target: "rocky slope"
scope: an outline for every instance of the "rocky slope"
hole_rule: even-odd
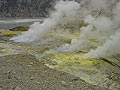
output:
[[[47,15],[49,10],[48,9],[52,8],[53,5],[52,5],[54,2],[54,0],[0,0],[0,16],[3,17],[7,17],[5,16],[10,17],[35,17],[42,16],[46,16],[46,13]]]
[[[55,1],[60,1],[58,0],[0,0],[0,17],[44,17],[48,15],[50,10],[54,7],[55,3],[54,5]],[[75,1],[79,2],[82,0],[76,0]]]

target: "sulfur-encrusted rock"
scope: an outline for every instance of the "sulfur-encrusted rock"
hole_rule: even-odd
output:
[[[40,59],[40,61],[42,60],[45,65],[51,68],[53,68],[70,73],[71,74],[79,77],[87,82],[92,84],[101,86],[102,87],[108,88],[110,90],[119,90],[120,88],[120,72],[119,67],[117,67],[101,59],[95,59],[91,58],[87,59],[82,58],[82,54],[83,55],[80,51],[80,53],[75,52],[67,53],[48,52],[47,52],[45,56]],[[52,62],[54,62],[57,64],[52,64]]]

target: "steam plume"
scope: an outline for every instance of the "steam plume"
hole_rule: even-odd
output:
[[[115,55],[120,53],[120,1],[118,0],[84,0],[79,3],[78,3],[74,1],[61,1],[56,3],[55,7],[55,11],[51,13],[50,17],[46,19],[45,19],[43,23],[35,22],[27,32],[21,33],[23,34],[16,37],[14,37],[10,40],[13,40],[17,42],[30,42],[39,40],[47,35],[48,33],[53,32],[52,30],[59,24],[66,24],[73,21],[72,20],[72,19],[78,17],[76,18],[81,18],[81,16],[85,24],[87,24],[87,25],[80,28],[80,31],[79,40],[73,39],[71,42],[71,44],[65,44],[58,48],[57,47],[57,51],[67,52],[78,51],[87,51],[87,53],[83,56],[86,58],[102,58],[100,57]]]

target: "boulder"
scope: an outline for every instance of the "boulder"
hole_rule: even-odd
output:
[[[30,28],[27,26],[19,26],[9,29],[11,31],[26,31]]]

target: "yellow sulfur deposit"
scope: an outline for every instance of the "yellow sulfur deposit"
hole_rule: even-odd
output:
[[[79,38],[77,35],[77,33],[73,34],[66,34],[68,35],[62,34],[49,34],[50,39],[51,38],[54,37],[62,40],[66,40],[71,41],[73,39],[74,39],[78,40]]]
[[[20,33],[22,31],[5,31],[1,33],[4,35],[15,35]]]
[[[102,60],[95,59],[91,58],[87,59],[82,58],[82,54],[77,52],[73,52],[69,53],[71,52],[67,53],[62,53],[52,52],[48,52],[41,60],[43,59],[48,60],[54,61],[58,63],[58,65],[64,65],[62,64],[66,65],[64,64],[68,65],[66,64],[70,63],[74,65],[74,63],[79,63],[80,66],[84,66],[88,67],[93,65],[93,64],[102,62]]]
[[[4,54],[7,53],[7,50],[1,49],[0,50],[0,54]]]
[[[104,71],[103,68],[110,67],[112,66],[108,64],[102,60],[98,59],[91,58],[85,59],[82,57],[84,53],[82,52],[66,52],[68,53],[64,52],[61,53],[57,52],[52,52],[50,51],[46,53],[46,55],[41,58],[40,57],[40,61],[43,61],[44,64],[50,68],[52,68],[62,71],[66,72],[79,77],[87,82],[94,84],[105,81],[106,79],[107,73],[106,75]],[[98,81],[95,80],[97,79]]]

